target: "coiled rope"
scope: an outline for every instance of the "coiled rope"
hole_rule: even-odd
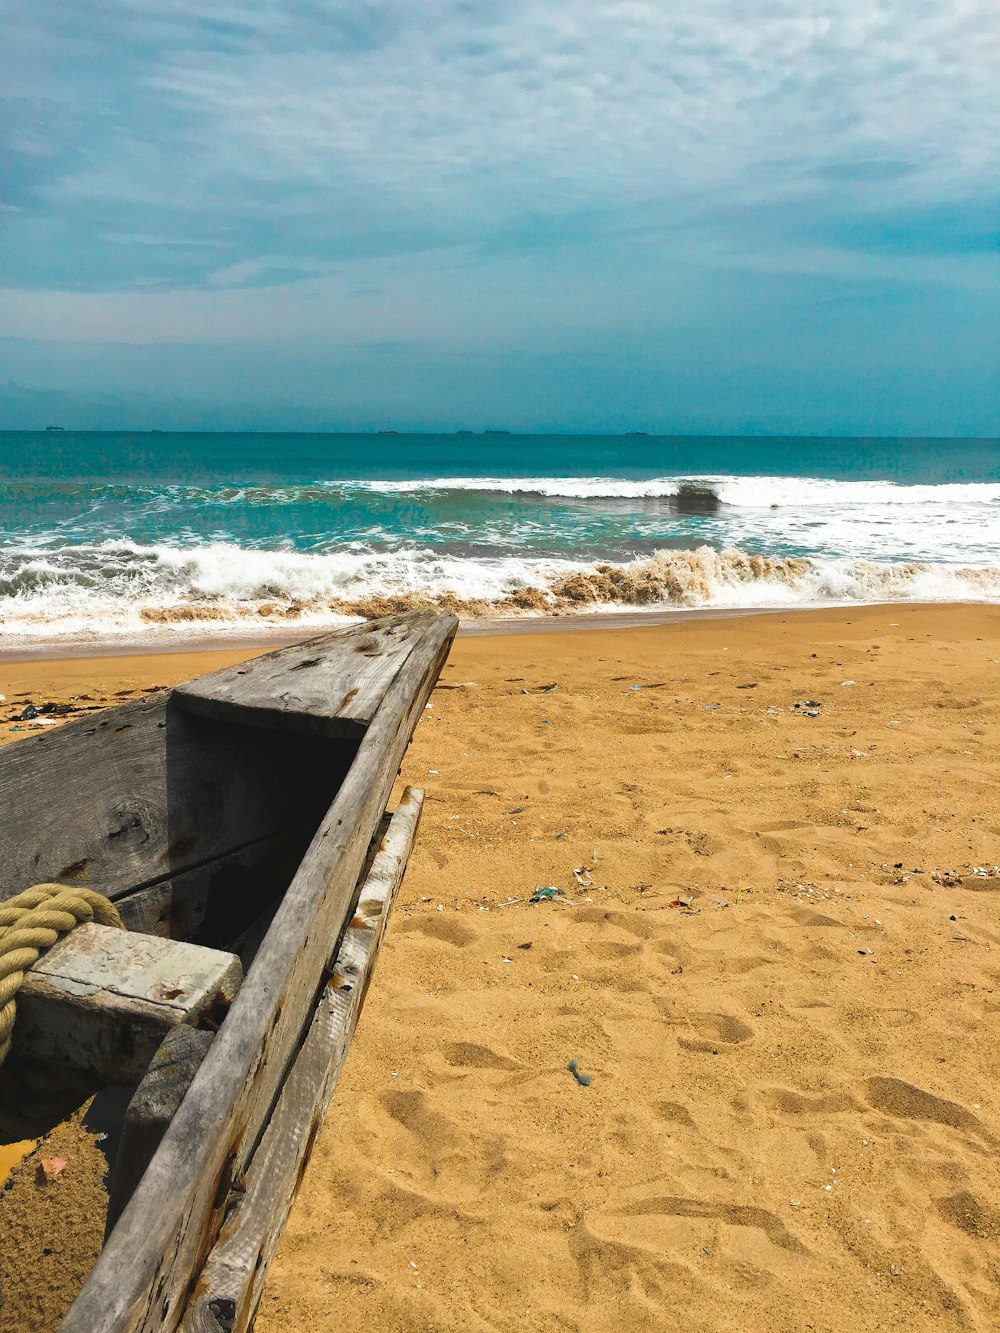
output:
[[[80,924],[91,922],[124,929],[120,915],[112,902],[98,891],[50,883],[35,885],[0,904],[0,1066],[9,1052],[16,1011],[15,998],[27,971],[59,938]]]

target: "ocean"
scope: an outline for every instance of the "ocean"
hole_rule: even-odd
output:
[[[447,606],[469,617],[698,608],[754,608],[897,600],[1000,600],[1000,440],[532,436],[459,433],[434,435],[85,433],[0,431],[0,634],[5,651],[27,644],[152,640],[178,636],[246,638],[301,624],[307,632],[363,615],[427,605]]]

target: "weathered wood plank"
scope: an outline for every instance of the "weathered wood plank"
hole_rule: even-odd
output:
[[[391,682],[436,613],[422,613],[381,619],[313,639],[290,649],[285,649],[212,674],[177,687],[174,697],[181,707],[204,715],[264,726],[359,739],[379,707]]]
[[[177,1326],[194,1281],[218,1234],[234,1177],[243,1173],[256,1147],[321,988],[331,940],[337,937],[349,910],[371,839],[382,815],[405,748],[448,653],[458,621],[442,614],[428,622],[388,689],[359,746],[355,758],[289,889],[238,997],[142,1181],[64,1323],[65,1333],[125,1333],[126,1329],[168,1333]]]
[[[173,705],[166,691],[149,699],[117,708],[0,750],[0,901],[42,880],[73,883],[94,887],[114,898],[222,856],[246,844],[312,819],[315,828],[353,757],[353,745],[306,736],[295,737],[194,717]]]
[[[141,1079],[163,1037],[174,1025],[210,1017],[214,1025],[220,1024],[242,981],[242,969],[236,956],[191,944],[90,924],[81,925],[54,944],[27,972],[18,994],[13,1049],[39,1063],[83,1071],[106,1083],[125,1084]]]
[[[110,1235],[121,1213],[131,1198],[183,1099],[214,1038],[213,1032],[181,1024],[172,1029],[161,1042],[128,1105],[111,1174],[105,1236]]]
[[[269,1267],[342,1069],[363,1004],[384,930],[415,838],[423,797],[422,791],[406,789],[361,890],[352,921],[339,946],[304,1043],[285,1082],[266,1132],[246,1172],[245,1191],[234,1200],[216,1245],[199,1277],[195,1295],[181,1324],[185,1333],[242,1333],[251,1326]]]

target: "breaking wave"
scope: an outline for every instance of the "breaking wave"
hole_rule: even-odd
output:
[[[203,632],[239,632],[298,624],[317,628],[355,617],[427,607],[447,609],[469,618],[574,614],[625,609],[744,608],[887,601],[1000,601],[1000,568],[755,554],[737,549],[660,550],[650,557],[615,563],[521,556],[453,555],[431,548],[316,552],[250,550],[222,541],[193,546],[143,545],[119,539],[83,546],[0,552],[0,630],[5,641],[117,638],[196,627]]]
[[[1000,484],[987,482],[907,485],[888,481],[842,481],[808,477],[691,475],[635,480],[615,478],[542,477],[526,478],[476,477],[447,477],[417,480],[382,480],[323,483],[330,488],[351,488],[391,494],[418,493],[422,491],[464,491],[574,499],[646,499],[669,498],[688,493],[701,493],[733,507],[754,508],[878,504],[920,504],[930,502],[1000,504]]]
[[[456,492],[573,500],[667,500],[699,495],[725,506],[746,509],[803,508],[836,506],[968,504],[1000,506],[1000,483],[986,482],[923,484],[906,484],[883,480],[847,481],[805,477],[693,474],[640,479],[600,477],[550,477],[447,476],[418,479],[352,479],[283,483],[127,485],[101,482],[91,488],[96,496],[120,496],[166,508],[178,502],[206,501],[227,504],[274,505],[307,503],[342,494],[414,495]],[[55,483],[54,489],[67,489]]]

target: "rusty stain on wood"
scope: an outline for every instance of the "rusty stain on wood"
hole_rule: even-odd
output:
[[[84,857],[61,868],[57,876],[57,880],[70,879],[78,879],[84,875],[89,864],[89,857]]]

